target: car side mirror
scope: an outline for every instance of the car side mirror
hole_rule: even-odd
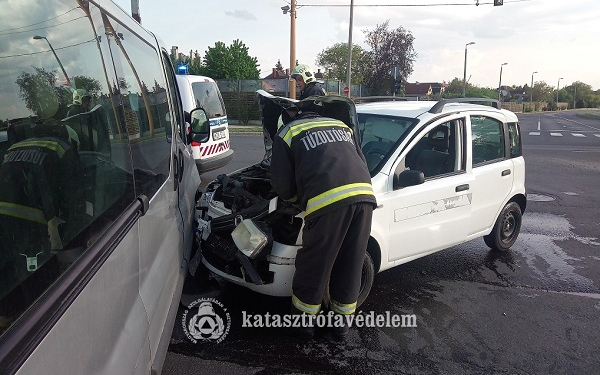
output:
[[[210,135],[210,125],[208,117],[204,109],[200,108],[196,108],[190,112],[190,117],[191,137],[193,141],[201,142],[205,142],[209,139]]]
[[[418,185],[424,183],[424,175],[422,171],[414,170],[404,170],[400,171],[396,170],[394,174],[393,188],[394,190],[399,189],[405,187]]]

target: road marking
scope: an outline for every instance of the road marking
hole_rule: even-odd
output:
[[[600,137],[600,134],[594,134],[594,136],[599,137]]]
[[[583,134],[579,133],[572,133],[571,132],[572,136],[577,137],[587,137]]]
[[[560,137],[564,136],[563,135],[562,133],[550,133],[551,136]]]
[[[539,136],[540,134],[540,132],[538,131],[534,132],[532,131],[528,133],[530,134],[529,135],[535,136]],[[599,134],[598,136],[600,136]]]

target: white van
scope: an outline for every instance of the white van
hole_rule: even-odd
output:
[[[203,108],[208,115],[210,125],[198,133],[192,135],[191,143],[193,155],[200,173],[220,168],[232,160],[234,152],[230,147],[230,140],[226,110],[222,96],[216,83],[212,78],[195,75],[177,75],[177,82],[182,100],[184,111],[189,112],[195,108]]]
[[[168,51],[154,37],[111,1],[49,0],[40,3],[27,0],[18,7],[4,7],[0,19],[3,30],[19,30],[0,34],[0,132],[1,138],[0,171],[0,373],[10,374],[160,374],[175,320],[193,241],[193,213],[200,180],[185,129],[184,113]]]

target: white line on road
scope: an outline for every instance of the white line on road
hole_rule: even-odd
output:
[[[579,133],[572,133],[571,132],[572,136],[577,137],[587,137],[583,134]]]
[[[539,131],[533,132],[535,131],[531,131],[530,133],[529,131],[529,135],[535,136],[539,136],[540,134],[540,132]]]
[[[562,133],[550,133],[551,136],[560,137],[564,136],[563,135]]]
[[[600,137],[600,134],[594,134],[594,136],[599,137]]]

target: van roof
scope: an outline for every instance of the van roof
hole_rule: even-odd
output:
[[[216,82],[212,78],[204,76],[196,75],[177,75],[178,79],[184,79],[191,83],[200,82]]]

